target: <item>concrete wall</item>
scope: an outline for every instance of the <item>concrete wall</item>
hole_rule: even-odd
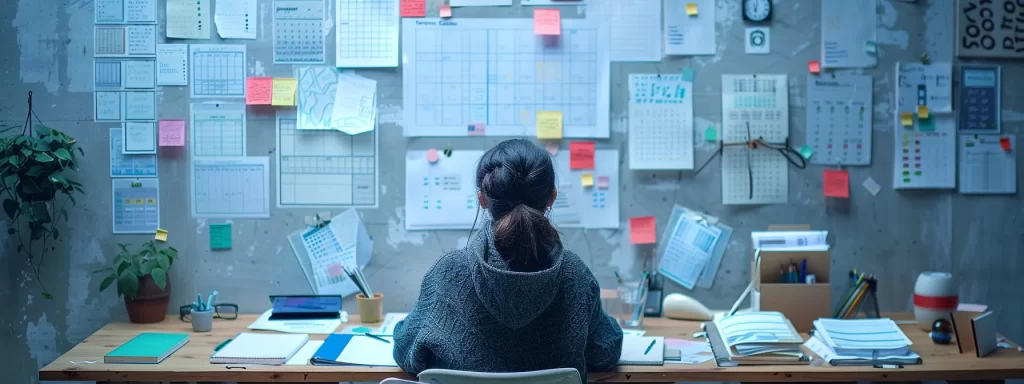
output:
[[[872,166],[851,168],[851,199],[847,207],[828,206],[822,195],[821,166],[789,171],[789,204],[748,207],[722,206],[718,162],[697,177],[691,172],[634,172],[622,168],[621,230],[563,230],[565,244],[584,258],[604,285],[614,283],[613,271],[635,276],[641,265],[635,247],[628,245],[627,218],[636,215],[657,215],[660,234],[674,203],[711,213],[736,229],[713,288],[690,293],[714,309],[728,306],[747,284],[750,264],[749,232],[774,223],[806,223],[832,232],[832,279],[838,281],[853,266],[878,275],[881,282],[879,297],[883,311],[910,311],[914,278],[926,270],[953,271],[959,278],[962,301],[987,303],[995,307],[1001,333],[1024,341],[1024,287],[1018,282],[1024,271],[1024,206],[1019,196],[969,197],[946,191],[895,191],[891,189],[895,62],[917,60],[924,51],[935,60],[953,59],[953,0],[877,0],[879,65],[873,69],[841,71],[874,77],[874,149]],[[73,210],[64,235],[47,257],[43,277],[56,298],[43,299],[12,239],[0,227],[0,308],[1,370],[10,382],[35,382],[36,371],[109,321],[125,319],[123,305],[112,291],[97,293],[100,280],[88,273],[113,257],[118,242],[141,243],[149,236],[112,236],[107,151],[109,124],[92,123],[92,0],[4,0],[0,6],[0,46],[5,47],[0,67],[3,98],[0,102],[0,122],[20,125],[25,113],[25,94],[34,91],[37,113],[44,122],[77,138],[86,151],[77,179],[84,183],[89,197]],[[160,154],[162,227],[170,231],[171,243],[183,253],[171,273],[174,305],[191,302],[195,293],[219,289],[221,300],[240,304],[244,313],[266,310],[268,295],[310,291],[284,236],[302,227],[302,219],[318,209],[274,209],[270,220],[234,220],[234,248],[226,252],[208,251],[208,221],[192,219],[187,212],[186,156]],[[731,73],[780,73],[789,75],[790,134],[796,144],[803,143],[807,61],[819,58],[821,25],[819,0],[778,0],[771,28],[771,56],[746,56],[743,52],[743,27],[739,0],[717,0],[717,56],[666,58],[662,63],[616,63],[612,65],[611,139],[598,141],[598,148],[619,148],[626,157],[627,77],[630,73],[678,73],[684,65],[696,68],[694,113],[697,136],[709,125],[721,128],[720,75]],[[374,259],[365,274],[386,297],[386,311],[408,311],[416,299],[421,276],[444,251],[465,245],[468,231],[408,232],[404,230],[404,151],[450,145],[455,149],[484,149],[500,140],[492,138],[403,138],[402,133],[402,81],[400,69],[356,71],[379,82],[381,207],[359,212],[376,242]],[[293,67],[272,64],[270,0],[259,0],[259,40],[247,42],[249,75],[288,76]],[[1007,60],[1003,63],[1003,130],[1019,134],[1024,120],[1024,93],[1012,85],[1024,79],[1023,64]],[[261,110],[248,115],[248,155],[274,156],[274,115]],[[159,117],[188,118],[188,88],[158,89]],[[456,10],[456,17],[530,17],[530,10],[519,7]],[[884,187],[873,197],[859,185],[869,175]],[[695,162],[702,163],[714,148],[699,137]],[[583,9],[565,7],[563,17],[586,17]],[[328,33],[328,58],[333,58],[333,27]],[[431,0],[428,14],[436,16],[440,0]],[[333,22],[334,0],[328,0],[328,20]],[[669,291],[686,291],[669,282]]]

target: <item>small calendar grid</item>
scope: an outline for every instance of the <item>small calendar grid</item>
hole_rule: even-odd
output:
[[[274,0],[274,63],[279,64],[317,64],[325,62],[324,12],[324,0]]]
[[[692,95],[687,99],[687,90],[692,83],[682,81],[682,75],[630,75],[629,134],[630,169],[693,169],[693,144]]]
[[[193,141],[193,156],[244,156],[244,144],[242,140],[244,123],[241,116],[223,116],[219,118],[206,118],[197,116],[193,121],[193,131],[196,137]]]
[[[251,165],[243,165],[227,166],[216,164],[211,165],[203,164],[194,164],[193,168],[194,186],[194,193],[193,202],[196,206],[197,215],[222,215],[226,217],[239,217],[259,215],[268,215],[267,208],[266,195],[254,200],[255,191],[263,192],[265,184],[270,182],[264,178],[265,172],[263,166]]]
[[[788,136],[788,91],[786,75],[724,75],[722,79],[723,143],[740,143],[760,139],[775,144],[786,143]],[[788,163],[785,157],[776,151],[765,148],[752,149],[745,146],[726,146],[722,153],[722,186],[723,204],[767,204],[786,203],[788,194]]]
[[[398,21],[398,0],[341,0],[337,3],[339,18],[337,37],[339,43],[337,47],[339,62],[350,60],[357,63],[361,60],[372,59],[388,59],[397,63]]]
[[[192,59],[193,82],[191,86],[193,96],[244,96],[245,68],[245,52],[193,52]]]

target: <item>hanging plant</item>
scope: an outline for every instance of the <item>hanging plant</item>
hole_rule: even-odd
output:
[[[0,197],[4,213],[9,221],[7,232],[16,242],[17,253],[27,256],[33,278],[38,282],[45,298],[50,299],[54,298],[41,279],[45,256],[52,248],[50,241],[57,241],[60,237],[59,223],[68,221],[68,208],[76,206],[75,194],[85,195],[82,185],[68,177],[79,169],[75,151],[84,156],[84,152],[75,139],[61,132],[43,125],[32,109],[32,93],[29,92],[28,102],[29,106],[26,118],[19,134],[16,127],[7,127],[0,132],[5,136],[0,137]]]

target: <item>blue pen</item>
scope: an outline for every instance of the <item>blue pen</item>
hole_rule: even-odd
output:
[[[197,312],[198,311],[204,311],[203,306],[203,302],[201,299],[201,295],[197,293],[197,301],[192,304],[196,307]]]
[[[797,283],[806,283],[807,269],[807,260],[803,259],[801,263],[800,276],[800,281]]]
[[[212,294],[209,297],[206,305],[206,309],[208,310],[213,307],[212,306],[213,300],[218,293],[218,291],[214,290]]]

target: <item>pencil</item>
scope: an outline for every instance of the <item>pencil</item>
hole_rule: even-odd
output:
[[[856,313],[856,310],[868,290],[867,283],[865,282],[862,287],[854,298],[849,307],[843,315],[843,318],[848,318],[852,315]]]

